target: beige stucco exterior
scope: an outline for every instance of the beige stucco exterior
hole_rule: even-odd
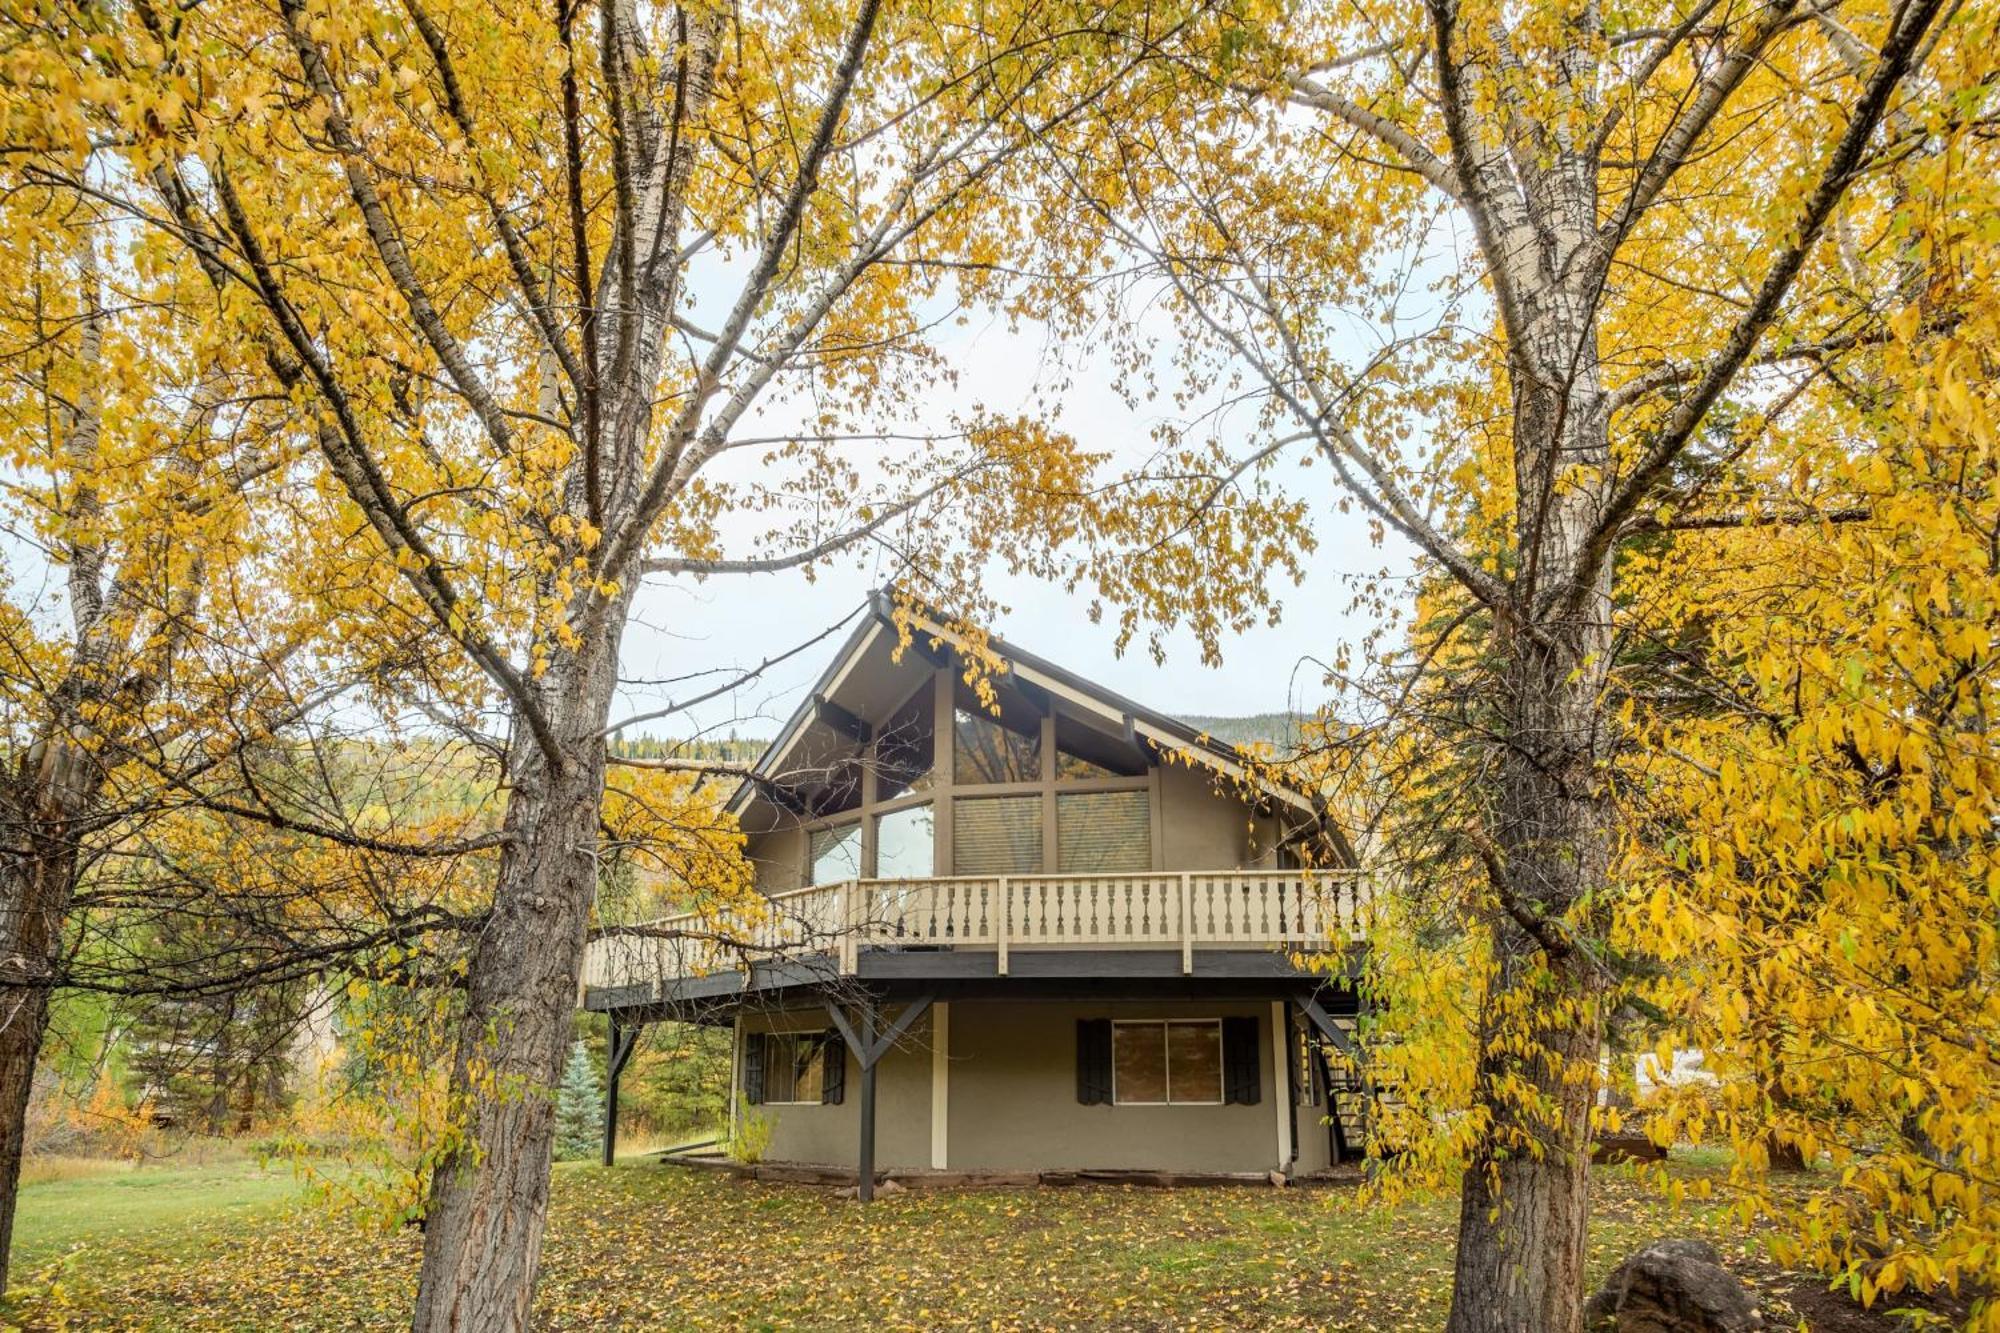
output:
[[[930,1159],[931,1015],[925,1015],[877,1065],[877,1164],[884,1169],[910,1169],[928,1166]],[[851,1054],[847,1059],[845,1099],[840,1105],[768,1104],[737,1109],[763,1115],[772,1123],[772,1137],[765,1154],[768,1160],[853,1166],[857,1160],[859,1137],[860,1072]],[[824,1008],[780,1013],[745,1013],[740,1032],[824,1031],[833,1027]],[[740,1040],[736,1060],[742,1060]],[[735,1086],[741,1088],[740,1071]]]
[[[1060,1001],[980,999],[934,1006],[878,1066],[877,1163],[882,1170],[940,1168],[956,1171],[1148,1170],[1186,1173],[1311,1171],[1328,1164],[1327,1135],[1316,1106],[1288,1104],[1291,1092],[1271,1026],[1283,1011],[1267,1001]],[[1255,1105],[1144,1106],[1079,1104],[1076,1083],[1076,1024],[1083,1019],[1217,1018],[1250,1015],[1259,1021],[1261,1097]],[[749,1109],[773,1122],[767,1160],[853,1167],[858,1157],[860,1072],[849,1055],[845,1099],[840,1105],[769,1105]],[[823,1008],[744,1015],[743,1031],[820,1031],[831,1026]],[[933,1039],[940,1027],[948,1034],[942,1060]],[[1298,1154],[1289,1152],[1295,1123]]]

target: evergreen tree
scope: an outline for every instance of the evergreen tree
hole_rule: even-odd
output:
[[[596,1073],[582,1041],[572,1043],[571,1051],[558,1092],[554,1156],[557,1161],[589,1159],[599,1148],[604,1105]]]

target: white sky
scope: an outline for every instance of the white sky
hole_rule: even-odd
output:
[[[1354,643],[1371,626],[1370,618],[1349,613],[1354,579],[1385,570],[1400,576],[1411,571],[1411,551],[1397,539],[1376,547],[1360,513],[1339,514],[1332,475],[1321,467],[1292,475],[1311,500],[1319,545],[1298,588],[1279,570],[1282,621],[1225,641],[1220,668],[1203,667],[1198,644],[1185,632],[1170,639],[1166,663],[1155,665],[1141,638],[1122,657],[1115,652],[1115,625],[1089,623],[1083,599],[1027,579],[996,582],[1009,613],[991,629],[1002,637],[1138,701],[1173,714],[1235,715],[1316,707],[1329,696],[1315,661],[1331,661],[1340,642]],[[856,607],[893,567],[885,555],[874,552],[821,571],[815,583],[796,573],[650,582],[637,599],[625,644],[623,675],[661,679],[714,668],[752,666],[822,630]],[[1036,385],[1046,382],[1061,351],[1038,326],[1011,331],[1003,320],[976,317],[942,341],[961,371],[958,394],[926,404],[934,419],[913,426],[941,428],[950,412],[978,407],[1002,414],[1033,411]],[[649,723],[631,734],[688,735],[698,726],[720,735],[769,738],[810,687],[838,647],[843,631],[768,672],[759,682],[693,712],[690,719]],[[1174,406],[1143,404],[1135,411],[1111,388],[1108,368],[1087,361],[1075,367],[1056,422],[1089,447],[1136,460],[1152,449],[1151,430]],[[716,679],[664,688],[628,688],[623,717],[720,681]],[[1235,441],[1248,447],[1251,424],[1245,411]],[[1227,441],[1233,425],[1225,418],[1218,427]]]
[[[1172,636],[1163,665],[1153,662],[1142,634],[1122,657],[1115,649],[1115,608],[1107,608],[1106,624],[1090,624],[1084,599],[1029,580],[996,579],[993,586],[1009,610],[991,629],[1002,637],[1129,697],[1171,714],[1238,715],[1317,707],[1329,697],[1320,666],[1372,628],[1371,618],[1351,612],[1355,581],[1383,573],[1404,580],[1414,566],[1410,548],[1395,537],[1377,547],[1361,514],[1337,512],[1339,493],[1327,468],[1296,472],[1285,474],[1310,502],[1318,543],[1300,587],[1275,570],[1283,620],[1225,641],[1221,667],[1206,667],[1191,634]],[[873,549],[820,570],[813,582],[803,573],[648,581],[635,601],[620,672],[627,679],[687,678],[675,685],[628,685],[613,721],[707,690],[765,659],[793,648],[855,610],[894,567],[886,552]],[[921,416],[881,428],[916,432],[947,430],[951,416],[1037,414],[1053,379],[1068,375],[1055,423],[1089,447],[1136,464],[1155,447],[1151,432],[1164,420],[1185,421],[1188,410],[1166,403],[1128,404],[1112,387],[1111,367],[1089,349],[1059,346],[1039,324],[1011,328],[1003,318],[974,313],[964,326],[944,325],[933,338],[958,371],[957,390],[929,395]],[[744,687],[687,713],[636,726],[629,734],[772,736],[828,662],[846,633],[845,627]],[[62,615],[62,579],[42,552],[0,528],[0,555],[12,596],[38,618]],[[787,406],[774,402],[742,424],[744,433],[779,434],[793,425]],[[1208,424],[1231,446],[1251,447],[1253,427],[1250,410]],[[719,306],[734,298],[731,264],[692,283]],[[1171,385],[1172,329],[1167,329],[1158,356],[1161,380]],[[750,555],[754,526],[737,529],[726,555]],[[1357,363],[1369,352],[1357,341]]]

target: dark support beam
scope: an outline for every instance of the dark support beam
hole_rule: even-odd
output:
[[[752,774],[750,780],[762,795],[781,808],[796,817],[808,817],[810,812],[804,800],[792,789],[767,777]]]
[[[857,1200],[863,1203],[871,1202],[874,1196],[876,1133],[877,1074],[875,1062],[871,1060],[862,1065],[859,1113],[859,1143],[857,1167]],[[871,1001],[862,1008],[860,1034],[864,1046],[873,1045],[877,1012]]]
[[[872,997],[864,998],[858,1006],[858,1028],[838,1004],[828,1003],[828,1013],[860,1067],[861,1081],[859,1113],[860,1133],[857,1173],[857,1198],[863,1202],[873,1201],[874,1189],[874,1170],[876,1139],[876,1066],[881,1059],[931,1005],[935,996],[928,993],[911,1002],[883,1033],[877,1034],[879,1011]]]
[[[1347,1033],[1338,1026],[1320,1005],[1316,997],[1309,995],[1298,1001],[1301,1010],[1325,1039],[1351,1058],[1358,1054]]]
[[[1287,1111],[1290,1126],[1289,1133],[1290,1155],[1286,1169],[1289,1175],[1291,1165],[1296,1163],[1300,1154],[1298,1115],[1297,1109],[1299,1098],[1298,1063],[1295,1057],[1296,1043],[1303,1035],[1294,1018],[1292,1002],[1288,1001],[1282,1005],[1285,1061],[1285,1081],[1284,1094],[1287,1098]]]
[[[868,723],[844,707],[823,695],[815,695],[813,701],[816,718],[830,729],[858,744],[867,744],[872,738],[872,729]]]
[[[934,668],[946,668],[954,665],[954,653],[948,646],[934,641],[931,635],[913,626],[911,630],[910,649]]]
[[[639,1025],[628,1026],[622,1023],[615,1012],[609,1016],[607,1052],[607,1083],[604,1111],[604,1127],[602,1147],[602,1166],[609,1167],[613,1164],[616,1140],[620,1076],[634,1049],[640,1029]]]

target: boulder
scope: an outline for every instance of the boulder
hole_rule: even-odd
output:
[[[1715,1247],[1699,1240],[1671,1239],[1651,1243],[1620,1265],[1584,1306],[1586,1328],[1620,1333],[1746,1333],[1763,1325],[1749,1290],[1722,1266]]]
[[[1600,1134],[1592,1141],[1592,1161],[1595,1165],[1666,1160],[1668,1153],[1644,1133]]]

